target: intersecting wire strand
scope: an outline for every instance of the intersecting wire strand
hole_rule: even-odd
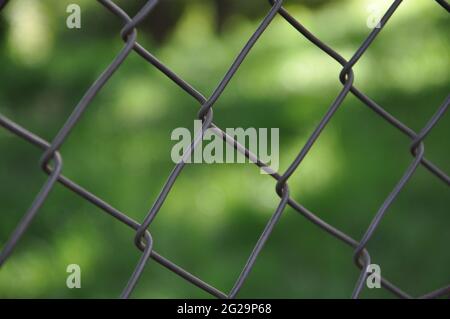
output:
[[[443,104],[420,134],[418,136],[416,133],[387,112],[353,86],[350,91],[364,103],[371,108],[389,122],[413,139],[411,147],[411,153],[417,158],[408,169],[402,179],[377,213],[369,228],[364,236],[362,241],[355,250],[355,259],[361,253],[377,226],[379,222],[389,206],[401,190],[417,167],[419,162],[435,175],[448,185],[450,180],[448,176],[433,164],[424,158],[424,152],[422,142],[425,137],[436,123],[445,113],[450,102],[450,94],[446,99]],[[305,28],[282,7],[280,13],[290,24],[309,40],[342,65],[346,70],[347,61],[335,51],[317,38]],[[353,296],[357,295],[362,287],[363,280],[366,276],[361,276],[357,291],[356,289]],[[439,290],[443,294],[450,292],[450,285]],[[449,7],[447,3],[438,0],[438,2],[449,12]],[[396,1],[391,8],[394,6],[398,7],[401,1]],[[416,154],[418,149],[421,151],[420,154]],[[380,24],[384,24],[382,19]],[[343,81],[342,74],[340,80]]]
[[[123,20],[125,24],[120,33],[126,45],[112,63],[87,92],[52,142],[48,143],[4,117],[0,115],[0,125],[17,135],[45,150],[40,164],[49,177],[27,213],[19,224],[0,254],[0,265],[6,260],[40,208],[57,181],[135,230],[135,245],[144,252],[120,297],[128,298],[138,281],[147,261],[150,257],[198,287],[219,298],[235,298],[251,270],[258,255],[270,235],[286,206],[290,206],[316,225],[355,249],[354,259],[361,272],[352,296],[357,299],[362,289],[364,281],[368,274],[366,270],[370,262],[370,256],[365,248],[383,216],[393,201],[420,164],[449,185],[449,177],[433,164],[424,158],[424,149],[423,140],[446,111],[450,102],[450,95],[445,101],[421,132],[417,134],[359,91],[353,86],[354,78],[352,68],[368,48],[402,1],[394,1],[380,22],[381,27],[374,29],[348,62],[332,49],[318,39],[297,21],[282,6],[282,0],[270,1],[272,8],[239,54],[210,98],[206,98],[143,48],[137,41],[136,28],[154,7],[157,0],[149,0],[132,20],[124,11],[110,0],[97,0],[108,9]],[[201,104],[198,116],[203,122],[202,130],[192,143],[182,160],[175,167],[142,224],[138,223],[62,175],[62,159],[58,151],[80,118],[86,108],[133,49],[142,57],[160,70]],[[185,164],[185,160],[200,142],[203,134],[209,127],[226,142],[230,144],[277,180],[276,191],[282,200],[266,226],[234,286],[228,295],[209,285],[158,254],[152,250],[153,241],[148,229]],[[212,108],[253,46],[268,26],[278,12],[282,15],[290,24],[309,40],[341,64],[343,68],[339,77],[344,87],[296,158],[283,175],[279,175],[261,161],[252,153],[212,123]],[[287,181],[302,161],[349,92],[352,93],[386,120],[414,140],[410,149],[415,158],[400,181],[380,208],[360,242],[356,241],[339,230],[328,224],[289,197]],[[400,297],[411,298],[408,294],[402,291],[384,278],[381,278],[382,286]],[[450,285],[421,296],[425,298],[434,298],[449,294]],[[449,7],[445,1],[435,0],[448,11]],[[0,0],[0,11],[8,1]],[[51,168],[49,164],[53,160],[55,168]]]
[[[24,216],[8,241],[0,254],[0,266],[4,263],[36,214],[41,205],[42,205],[54,183],[54,176],[59,176],[62,164],[62,160],[57,152],[58,147],[52,147],[45,142],[45,148],[47,151],[44,155],[42,163],[48,162],[51,156],[48,150],[53,152],[58,160],[57,163],[61,163],[57,167],[51,174],[50,178],[36,198],[31,207]],[[110,66],[94,84],[80,102],[65,126],[64,126],[55,140],[59,145],[68,134],[82,114],[87,105],[86,101],[90,101],[93,97],[122,62],[125,56],[129,54],[136,38],[136,34],[133,30],[133,36],[131,39]],[[114,209],[106,203],[97,198],[69,180],[62,177],[59,179],[64,185],[95,204],[133,228],[138,228],[140,225],[133,221],[123,214]],[[183,277],[187,280],[218,297],[222,298],[226,295],[212,287],[156,253],[151,256],[160,263]],[[32,137],[30,133],[10,121],[4,117],[0,115],[0,124],[14,133],[34,143],[43,146],[41,139],[40,142]],[[135,285],[140,275],[147,260],[145,257],[141,259],[127,286],[122,294],[122,297],[128,297]],[[152,249],[150,245],[144,250],[144,256],[148,256],[148,251]],[[141,13],[138,17],[137,23],[145,16]],[[153,7],[147,6],[142,9],[148,11]],[[46,172],[48,172],[47,166],[42,165]],[[145,235],[146,239],[150,240],[151,236]]]
[[[60,174],[58,181],[64,186],[90,202],[126,225],[136,230],[138,228],[139,224],[129,217],[95,195],[91,193],[64,176]],[[217,297],[224,298],[226,295],[213,287],[205,283],[196,277],[175,264],[171,262],[154,251],[151,251],[151,258],[155,260],[162,265],[171,270],[190,282]],[[43,148],[47,148],[49,143],[40,138],[6,118],[0,115],[0,125],[8,130],[12,133],[37,146]],[[145,262],[141,259],[136,269],[140,269]],[[124,291],[121,296],[126,295]],[[150,236],[148,241],[151,242]]]

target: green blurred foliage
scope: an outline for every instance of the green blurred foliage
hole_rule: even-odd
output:
[[[138,221],[142,221],[174,164],[170,160],[170,131],[179,126],[192,128],[199,104],[158,71],[133,52],[96,98],[62,148],[65,175]],[[8,5],[0,19],[0,112],[49,141],[53,138],[91,83],[97,78],[123,46],[120,37],[121,22],[96,1],[77,0],[82,9],[82,30],[70,30],[65,27],[67,0],[17,0]],[[278,203],[274,180],[264,175],[252,164],[191,165],[186,166],[150,229],[156,251],[225,292],[232,287],[256,241]],[[9,262],[0,270],[0,297],[116,297],[127,282],[140,255],[133,243],[134,232],[86,201],[57,184]],[[314,213],[359,240],[378,209],[412,160],[409,150],[410,140],[350,94],[290,181],[291,195]],[[278,16],[255,46],[214,108],[215,123],[221,127],[280,127],[280,171],[287,168],[342,87],[338,79],[341,66],[310,43]],[[448,14],[432,1],[405,1],[355,68],[356,86],[414,130],[420,130],[447,95],[450,81]],[[264,1],[178,1],[162,1],[139,28],[139,41],[168,66],[208,97],[270,6]],[[383,275],[414,296],[438,288],[450,281],[449,228],[450,224],[448,187],[421,166],[381,223],[369,245],[373,261],[381,265]],[[288,207],[241,291],[239,297],[349,297],[359,272],[352,262],[352,249],[327,234]],[[0,243],[4,243],[46,179],[37,164],[43,151],[0,129]],[[389,1],[352,1],[287,1],[286,6],[303,24],[348,59],[371,31],[366,26],[368,3],[378,3],[385,9]],[[151,260],[148,264],[133,297],[210,297]],[[443,119],[426,139],[426,156],[448,173],[450,169],[448,140],[450,130],[448,117]],[[78,263],[82,269],[82,289],[66,289],[67,264]],[[132,15],[146,2],[122,0],[117,2]],[[364,290],[363,298],[392,297],[382,289]]]

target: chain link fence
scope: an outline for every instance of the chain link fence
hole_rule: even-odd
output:
[[[0,266],[9,258],[18,242],[25,233],[53,188],[58,183],[99,208],[118,221],[135,230],[134,244],[143,253],[120,296],[127,299],[131,294],[150,258],[192,284],[218,298],[235,298],[245,282],[254,265],[257,258],[287,206],[291,207],[302,216],[325,232],[347,245],[354,251],[354,262],[359,269],[360,273],[351,297],[358,298],[370,273],[367,268],[371,263],[371,257],[366,248],[380,222],[396,198],[411,178],[419,166],[422,166],[443,183],[449,186],[450,177],[425,156],[424,140],[436,124],[445,114],[450,103],[450,94],[446,98],[426,124],[419,132],[415,132],[354,86],[355,76],[352,69],[369,48],[378,35],[385,27],[403,1],[397,0],[393,2],[380,20],[379,27],[374,28],[348,61],[308,30],[284,8],[282,0],[271,0],[268,12],[237,56],[219,84],[208,99],[138,43],[136,29],[157,4],[156,0],[149,0],[135,16],[131,17],[120,7],[110,0],[97,1],[124,23],[120,34],[125,44],[110,65],[90,87],[53,140],[48,142],[0,114],[0,125],[18,137],[41,149],[43,153],[40,164],[48,178],[31,205],[2,249],[0,255]],[[142,222],[135,221],[94,194],[62,175],[63,161],[59,150],[80,120],[87,107],[132,51],[136,53],[178,85],[184,91],[199,103],[198,119],[202,121],[202,133],[211,128],[224,142],[229,144],[276,180],[276,192],[280,198],[279,204],[256,243],[241,273],[229,293],[221,291],[162,256],[153,249],[153,238],[148,229],[161,208],[186,163],[182,161],[175,165],[145,218]],[[282,174],[273,170],[247,149],[213,123],[213,107],[244,60],[265,30],[276,16],[280,16],[305,38],[342,66],[339,78],[342,84],[342,89],[321,119],[292,163]],[[411,163],[376,213],[361,239],[357,240],[322,220],[290,196],[288,183],[289,179],[305,158],[344,100],[350,93],[378,115],[381,121],[386,121],[411,140],[410,149],[412,157]],[[413,297],[382,276],[381,281],[382,287],[401,299]],[[434,291],[424,294],[421,298],[439,298],[450,294],[450,284]],[[450,13],[450,5],[444,0],[436,0],[436,10],[443,9]],[[196,138],[186,154],[191,154],[202,138]],[[9,0],[0,0],[0,11],[7,4]]]

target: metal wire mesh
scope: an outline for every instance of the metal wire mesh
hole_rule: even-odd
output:
[[[36,215],[57,182],[137,232],[133,243],[143,252],[135,269],[121,295],[122,299],[129,297],[136,285],[147,262],[150,258],[199,288],[218,298],[235,298],[252,269],[257,258],[286,207],[288,205],[313,224],[354,250],[354,262],[361,271],[351,298],[358,298],[365,284],[371,259],[366,247],[386,212],[420,165],[448,186],[450,182],[449,176],[425,157],[424,140],[438,121],[443,117],[450,103],[450,94],[445,100],[421,131],[415,132],[354,86],[354,74],[352,68],[365,53],[400,5],[403,0],[395,0],[381,19],[379,27],[372,30],[368,36],[348,61],[309,31],[282,6],[284,0],[269,0],[271,6],[266,15],[240,52],[211,96],[207,98],[176,74],[138,43],[136,29],[156,5],[156,0],[147,1],[138,13],[132,18],[111,0],[98,0],[103,6],[123,22],[121,36],[125,45],[108,67],[90,87],[53,140],[48,142],[0,114],[0,126],[44,151],[40,164],[42,168],[48,175],[48,179],[21,220],[0,253],[0,265],[4,264]],[[141,223],[135,221],[103,200],[66,177],[62,173],[62,157],[59,150],[80,119],[84,111],[103,87],[133,50],[136,53],[164,74],[200,104],[198,118],[203,121],[202,132],[210,128],[227,143],[243,154],[277,181],[276,192],[280,198],[279,204],[256,243],[245,265],[230,292],[226,293],[203,281],[159,254],[153,248],[153,240],[148,228],[163,205],[166,198],[186,163],[182,161],[175,165],[148,213]],[[233,138],[229,136],[213,123],[213,107],[254,45],[272,21],[278,14],[304,37],[342,66],[339,78],[343,87],[292,163],[285,172],[281,174],[274,171]],[[409,166],[376,213],[361,239],[357,240],[319,218],[289,195],[288,179],[300,165],[318,138],[350,92],[372,110],[383,120],[388,122],[411,140],[410,150],[413,158]],[[411,298],[411,296],[385,278],[381,278],[381,286],[400,298]],[[424,294],[422,298],[437,298],[450,294],[450,284],[440,289]],[[445,11],[450,12],[450,5],[444,0],[435,0]],[[191,154],[199,142],[198,138],[187,151]],[[0,0],[0,11],[7,4],[8,0]]]

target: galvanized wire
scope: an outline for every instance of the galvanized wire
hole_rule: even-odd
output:
[[[445,184],[450,185],[450,177],[425,157],[424,140],[435,125],[445,114],[450,103],[450,94],[419,133],[415,132],[354,86],[355,76],[352,69],[384,28],[403,0],[394,0],[380,21],[379,28],[374,28],[348,61],[308,30],[283,7],[283,0],[269,0],[271,6],[267,14],[239,53],[211,96],[207,98],[165,65],[137,42],[137,28],[157,4],[156,0],[147,1],[138,13],[132,18],[111,0],[98,0],[104,7],[120,19],[124,25],[121,31],[121,36],[125,44],[112,62],[87,91],[52,141],[48,142],[0,114],[0,126],[44,151],[40,163],[48,178],[33,202],[3,247],[0,253],[0,266],[4,264],[27,229],[57,182],[102,210],[135,231],[134,245],[143,252],[134,271],[120,296],[125,299],[130,296],[150,258],[206,292],[218,298],[235,298],[239,292],[252,269],[257,258],[288,205],[305,218],[327,233],[350,247],[354,252],[354,262],[361,271],[351,298],[358,298],[365,284],[371,259],[366,247],[383,217],[416,170],[421,165]],[[133,50],[201,104],[197,117],[202,121],[202,134],[195,139],[181,161],[175,165],[145,218],[141,223],[135,221],[94,194],[62,175],[63,161],[59,150],[75,127],[88,106]],[[210,129],[227,143],[243,154],[251,161],[264,170],[277,181],[275,190],[280,198],[279,204],[256,243],[254,248],[230,292],[226,293],[221,291],[193,275],[186,270],[160,255],[153,248],[153,239],[148,229],[163,205],[165,200],[186,164],[186,159],[200,142],[205,129]],[[304,37],[342,66],[339,78],[343,87],[294,160],[283,174],[274,171],[256,156],[213,123],[213,107],[255,44],[278,13],[283,18]],[[301,164],[349,93],[351,93],[383,119],[411,139],[410,149],[413,159],[401,178],[380,207],[360,240],[354,239],[334,226],[330,225],[290,197],[288,180]],[[413,298],[382,276],[381,283],[384,288],[401,298]],[[450,294],[450,284],[439,289],[425,294],[421,298],[438,298]],[[441,7],[450,13],[450,5],[444,0],[435,0]],[[9,0],[0,0],[0,11],[7,4]]]

